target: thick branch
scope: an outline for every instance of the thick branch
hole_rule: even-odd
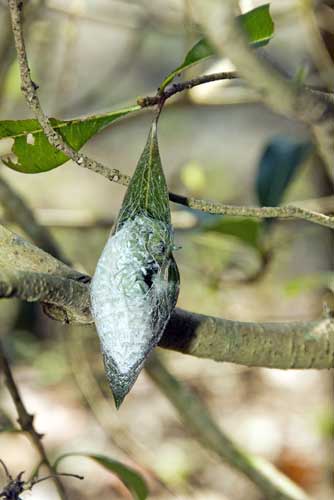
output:
[[[218,361],[226,361],[251,366],[260,366],[285,369],[290,368],[334,368],[334,320],[330,318],[308,322],[262,323],[240,322],[211,317],[176,309],[168,325],[160,344],[162,347],[199,357],[208,358]],[[89,307],[89,285],[68,279],[69,269],[61,264],[57,269],[57,276],[53,275],[49,268],[54,264],[55,259],[31,244],[24,252],[22,266],[18,255],[13,266],[18,271],[0,270],[0,297],[14,296],[24,300],[37,301],[57,306],[53,309],[48,308],[47,313],[57,320],[75,323],[92,323]],[[42,256],[39,272],[31,272],[26,268],[29,252],[33,261],[38,260],[38,255]],[[7,246],[9,253],[11,248]],[[59,313],[64,310],[64,314]]]
[[[269,463],[262,459],[248,454],[228,437],[217,425],[203,404],[188,388],[177,380],[164,366],[155,354],[150,357],[145,366],[145,370],[161,391],[167,397],[178,412],[185,426],[198,440],[201,444],[214,453],[221,459],[245,474],[248,478],[256,484],[265,497],[271,500],[311,500],[308,496],[298,487]]]
[[[199,357],[251,366],[257,366],[286,369],[295,368],[329,368],[334,367],[334,320],[330,318],[314,321],[259,323],[233,321],[189,312],[177,309],[171,319],[160,343],[162,347]]]
[[[244,34],[235,17],[235,11],[237,4],[237,0],[227,0],[223,2],[219,0],[196,0],[195,4],[197,13],[209,38],[215,46],[218,52],[230,59],[236,67],[239,74],[249,82],[260,94],[264,102],[277,112],[302,121],[311,126],[319,148],[320,153],[330,172],[332,179],[334,179],[333,157],[334,127],[334,108],[332,103],[318,94],[292,84],[270,63],[264,57],[260,57],[249,45]]]
[[[57,276],[42,273],[5,270],[1,268],[0,275],[0,297],[5,298],[12,298],[16,297],[29,302],[41,302],[45,304],[56,306],[48,311],[53,318],[67,323],[74,322],[85,323],[90,316],[89,310],[90,306],[88,288],[86,285],[75,281]]]
[[[63,485],[60,479],[56,474],[49,460],[42,442],[43,435],[37,432],[34,425],[34,416],[28,413],[22,399],[16,384],[8,361],[1,343],[0,344],[0,368],[4,375],[6,385],[15,406],[18,416],[18,423],[22,431],[26,432],[39,454],[42,462],[48,469],[51,474],[50,478],[53,480],[61,499],[66,500],[67,496]],[[35,484],[39,481],[37,480]]]

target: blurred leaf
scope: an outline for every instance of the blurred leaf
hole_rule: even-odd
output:
[[[5,138],[11,138],[15,140],[11,151],[15,156],[14,159],[3,160],[7,166],[17,171],[25,173],[38,173],[47,171],[59,166],[69,160],[67,156],[50,145],[37,120],[33,119],[25,120],[8,120],[0,121],[0,139]],[[92,137],[114,121],[132,112],[139,110],[139,106],[135,105],[131,107],[99,115],[91,116],[84,118],[65,121],[54,119],[50,120],[52,125],[61,135],[70,146],[77,151]]]
[[[9,68],[5,77],[4,88],[4,95],[8,98],[13,99],[13,100],[18,98],[22,95],[21,90],[21,83],[19,66],[16,58]]]
[[[132,494],[135,500],[145,500],[148,496],[148,489],[145,481],[142,476],[130,467],[108,457],[104,455],[87,453],[68,453],[58,457],[54,465],[56,471],[59,464],[64,458],[78,456],[90,458],[106,469],[115,474],[124,484]]]
[[[320,413],[319,414],[317,418],[317,425],[321,436],[326,439],[334,439],[334,416],[333,409],[331,408],[326,408]]]
[[[299,276],[290,281],[285,285],[284,290],[288,296],[293,297],[303,293],[322,288],[326,287],[326,288],[330,289],[331,283],[334,279],[334,273],[330,272],[324,272],[320,273],[317,273],[306,275]]]
[[[180,176],[181,180],[185,187],[193,193],[196,192],[196,193],[201,192],[205,187],[206,183],[206,179],[204,171],[200,164],[192,161],[183,166],[180,172]]]
[[[269,12],[269,4],[265,4],[254,9],[242,15],[238,16],[242,27],[248,37],[249,43],[254,47],[259,47],[267,44],[273,36],[274,26],[272,19]],[[181,65],[179,66],[166,77],[160,86],[160,90],[162,90],[179,74],[195,64],[212,56],[216,53],[214,48],[206,38],[202,38],[190,49]]]
[[[294,75],[292,80],[297,86],[301,86],[305,85],[306,78],[309,76],[310,72],[310,65],[307,63],[302,63],[297,69]]]
[[[291,139],[287,136],[276,136],[267,144],[260,160],[255,183],[255,187],[258,200],[261,206],[278,206],[283,198],[286,189],[296,173],[298,168],[303,162],[311,150],[311,145],[307,142],[297,142]]]
[[[245,244],[252,247],[258,251],[261,250],[261,237],[262,229],[261,222],[253,219],[220,217],[212,222],[208,222],[203,225],[203,230],[227,235],[234,236],[240,240]]]

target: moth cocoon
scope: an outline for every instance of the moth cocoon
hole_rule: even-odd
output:
[[[179,288],[179,274],[172,252],[174,247],[170,213],[168,191],[161,163],[157,138],[157,124],[154,120],[145,146],[127,190],[113,233],[108,240],[97,265],[91,287],[91,307],[102,349],[107,376],[112,389],[116,405],[118,408],[135,382],[147,356],[160,340],[170,315],[176,304]]]
[[[124,223],[120,230],[109,238],[98,262],[91,286],[91,300],[92,310],[102,348],[107,376],[112,388],[116,405],[119,406],[135,381],[149,352],[158,344],[176,301],[178,286],[174,279],[176,265],[172,255],[173,237],[171,225],[144,215],[139,215]]]

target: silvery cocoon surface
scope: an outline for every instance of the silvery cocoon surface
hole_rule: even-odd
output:
[[[168,192],[159,153],[155,120],[152,126],[147,142],[127,191],[114,231],[109,238],[98,262],[91,286],[91,307],[102,349],[107,377],[112,389],[117,408],[133,385],[150,351],[156,346],[162,335],[171,313],[176,304],[179,287],[179,273],[172,254],[173,246],[173,232],[170,220]]]

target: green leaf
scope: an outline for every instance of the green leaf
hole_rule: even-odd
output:
[[[256,48],[268,44],[273,35],[274,29],[274,24],[269,12],[269,4],[265,4],[254,9],[242,15],[238,16],[238,18],[248,38],[250,45]],[[167,85],[171,83],[176,76],[190,67],[210,57],[214,56],[216,52],[214,48],[204,36],[190,49],[181,65],[171,72],[164,80],[160,86],[160,90],[164,90]]]
[[[253,219],[220,217],[212,222],[208,222],[203,225],[203,230],[233,236],[237,238],[247,245],[258,251],[261,250],[261,236],[262,232],[261,223]]]
[[[39,173],[48,171],[59,166],[69,160],[67,156],[50,145],[37,120],[33,119],[26,120],[10,120],[0,121],[0,140],[4,138],[12,138],[14,141],[11,151],[15,155],[14,160],[11,159],[3,160],[7,166],[17,171],[25,173]],[[72,148],[78,151],[89,139],[116,120],[132,112],[139,110],[141,106],[135,105],[134,106],[104,114],[91,116],[84,118],[65,121],[54,119],[50,120],[52,125]]]
[[[147,141],[125,195],[118,219],[116,231],[129,219],[133,219],[140,214],[144,214],[161,221],[170,224],[170,212],[168,191],[160,157],[157,136],[157,124],[155,120],[151,127]]]
[[[163,81],[159,88],[162,92],[174,79],[179,74],[197,63],[215,55],[215,50],[208,40],[206,38],[202,38],[190,49],[181,65],[171,72]]]
[[[57,470],[59,463],[65,458],[75,456],[80,456],[90,458],[106,469],[115,474],[122,481],[132,494],[135,500],[145,500],[148,496],[148,489],[145,481],[141,475],[132,468],[104,455],[87,453],[68,453],[58,457],[53,467]]]
[[[240,21],[241,25],[247,36],[249,42],[253,47],[257,48],[268,44],[273,35],[274,31],[274,24],[272,18],[270,14],[270,4],[264,4],[238,17]]]

